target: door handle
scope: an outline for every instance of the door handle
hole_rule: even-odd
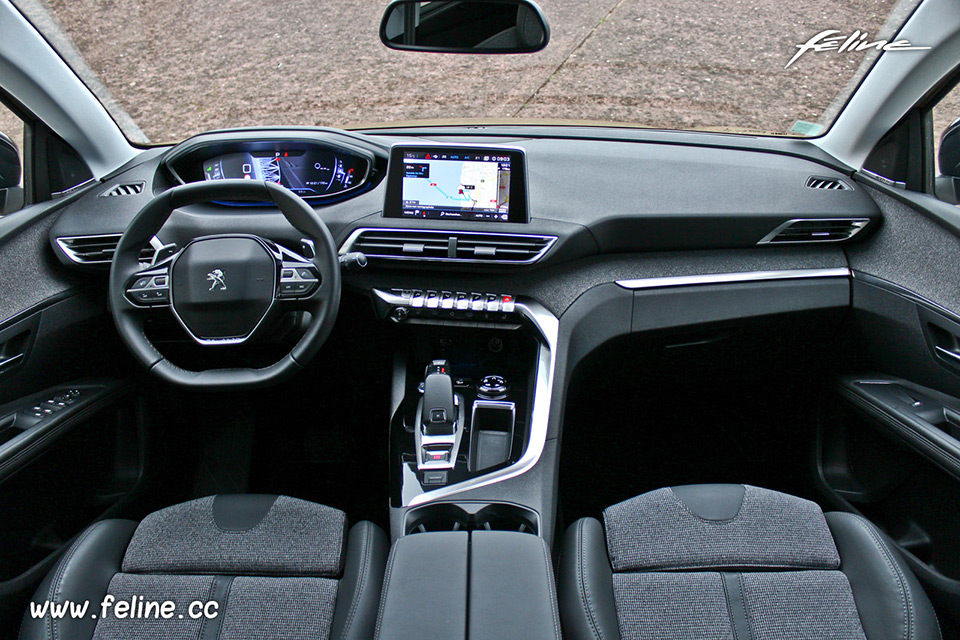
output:
[[[937,354],[946,359],[953,362],[955,364],[960,365],[960,354],[950,349],[943,347],[939,345],[934,345],[934,348]],[[2,366],[1,362],[0,366]]]
[[[0,375],[10,372],[25,362],[27,348],[29,344],[30,330],[25,330],[0,343]]]
[[[0,373],[2,373],[6,370],[14,367],[24,358],[25,354],[21,352],[11,356],[7,357],[0,357]]]

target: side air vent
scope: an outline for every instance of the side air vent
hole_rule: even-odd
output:
[[[870,220],[866,218],[838,218],[836,219],[794,219],[782,224],[761,240],[758,244],[813,243],[838,242],[850,239],[868,225]]]
[[[806,187],[813,189],[830,190],[849,190],[852,188],[840,179],[811,176],[806,180]]]
[[[369,228],[355,231],[344,244],[341,253],[360,252],[372,259],[463,262],[493,264],[530,264],[540,259],[556,241],[557,237],[523,234],[390,229],[375,229]]]
[[[69,259],[78,264],[94,266],[99,265],[108,265],[111,261],[121,236],[120,234],[60,237],[55,241]],[[151,243],[141,251],[139,262],[147,264],[151,264],[157,249]]]
[[[100,197],[112,197],[138,195],[143,192],[146,183],[142,182],[134,182],[117,184],[100,194]]]

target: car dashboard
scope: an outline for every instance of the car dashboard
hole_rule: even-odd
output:
[[[450,270],[468,272],[554,266],[591,258],[684,251],[760,250],[774,252],[854,241],[879,221],[878,208],[842,167],[817,154],[814,146],[795,140],[755,142],[750,137],[703,134],[648,135],[646,139],[606,139],[594,132],[581,138],[566,132],[543,137],[521,136],[522,126],[476,133],[458,129],[352,132],[323,129],[243,129],[202,134],[172,147],[147,149],[134,161],[72,199],[50,231],[51,243],[62,262],[71,266],[101,268],[109,263],[111,242],[152,196],[180,183],[223,178],[244,178],[279,182],[304,197],[317,210],[344,252],[363,251],[373,268]],[[263,203],[217,202],[183,208],[172,217],[153,244],[157,247],[183,242],[186,237],[241,230],[298,243],[276,208]]]

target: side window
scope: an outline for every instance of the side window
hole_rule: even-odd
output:
[[[960,201],[960,85],[957,85],[933,107],[932,114],[935,178],[935,194],[940,199],[956,205]]]
[[[2,104],[0,104],[0,215],[6,215],[22,208],[24,201],[23,174],[22,166],[24,130],[24,122],[15,114]]]

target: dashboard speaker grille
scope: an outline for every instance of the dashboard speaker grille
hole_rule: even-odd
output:
[[[813,243],[838,242],[850,239],[868,225],[870,221],[868,218],[839,218],[835,219],[797,219],[791,220],[779,226],[761,240],[758,244]]]
[[[354,232],[343,246],[342,252],[361,252],[371,259],[429,261],[450,261],[495,264],[529,264],[541,259],[556,241],[557,237],[526,234],[390,229],[361,229]]]
[[[55,240],[66,256],[72,261],[78,264],[95,266],[100,265],[109,265],[112,259],[122,234],[106,234],[83,236],[60,237]],[[139,262],[147,264],[152,263],[156,250],[153,245],[147,245],[140,253]]]

